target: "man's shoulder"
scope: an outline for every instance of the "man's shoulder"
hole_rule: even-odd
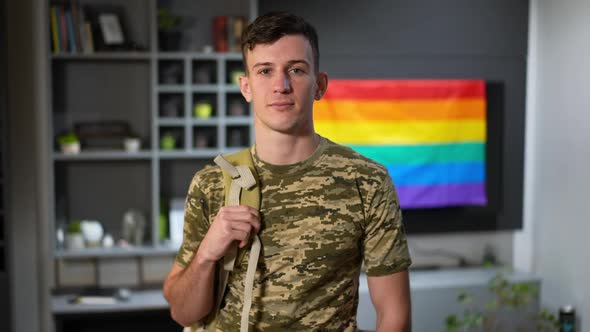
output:
[[[219,191],[223,191],[223,177],[222,170],[218,166],[214,165],[207,165],[196,172],[193,176],[190,186],[190,192],[198,190],[207,196],[210,196],[219,192]]]
[[[323,160],[324,166],[336,170],[344,171],[348,174],[357,178],[365,178],[372,179],[375,181],[380,181],[389,176],[387,168],[375,161],[362,155],[356,151],[349,147],[338,144],[328,140],[327,146],[324,152],[325,155]]]

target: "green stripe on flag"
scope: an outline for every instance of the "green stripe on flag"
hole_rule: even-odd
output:
[[[399,164],[447,163],[452,162],[478,162],[485,161],[485,143],[458,143],[456,144],[424,145],[373,146],[353,145],[347,145],[361,154],[380,163],[392,165]]]

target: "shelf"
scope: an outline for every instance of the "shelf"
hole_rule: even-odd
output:
[[[180,159],[203,158],[213,158],[221,153],[220,152],[219,149],[194,149],[187,151],[184,150],[180,151],[163,151],[159,152],[160,159]]]
[[[76,250],[55,250],[55,258],[104,258],[115,257],[160,256],[175,255],[179,249],[167,246],[157,246],[153,247],[143,246],[141,247],[135,247],[123,248],[119,247],[111,248],[88,248]]]
[[[190,123],[191,125],[196,126],[209,126],[207,127],[213,126],[217,126],[220,120],[212,118],[207,119],[191,118]]]
[[[199,149],[172,151],[160,151],[160,159],[180,159],[203,158],[214,158],[220,154],[226,154],[235,153],[248,147],[247,146],[243,146],[239,147],[220,149]]]
[[[214,53],[191,52],[159,52],[157,55],[158,59],[186,59],[184,58],[199,60],[219,60],[217,59],[226,60],[242,60],[242,56],[241,53],[236,53],[232,52],[226,53],[220,53],[212,52]]]
[[[52,313],[56,315],[83,314],[95,313],[99,314],[110,313],[117,313],[135,311],[157,310],[166,309],[169,307],[167,302],[164,298],[161,289],[155,289],[151,290],[133,290],[129,301],[119,301],[115,304],[109,305],[85,305],[70,303],[75,294],[63,295],[53,295],[51,298],[51,307]]]
[[[197,149],[177,151],[161,151],[159,157],[161,159],[182,159],[205,158],[213,158],[220,154],[225,154],[223,155],[234,153],[248,147],[244,146],[242,147],[238,147],[221,149]]]
[[[229,93],[241,93],[241,91],[239,85],[233,84],[225,84],[224,87],[225,91]]]
[[[159,85],[157,88],[157,92],[164,93],[184,93],[185,91],[186,90],[184,85]]]
[[[151,150],[142,150],[137,152],[133,152],[119,151],[115,150],[113,151],[99,151],[85,152],[83,151],[78,154],[72,155],[68,155],[57,152],[53,154],[54,160],[59,161],[76,161],[99,160],[150,160],[153,154]]]
[[[158,118],[158,126],[184,126],[188,121],[184,118]],[[219,119],[215,117],[204,119],[195,118],[191,118],[188,123],[195,126],[215,126],[219,123]],[[245,117],[239,117],[241,118],[236,117],[235,122],[234,119],[228,122],[229,118],[226,118],[226,122],[229,124],[242,124],[246,125],[250,124],[250,119]]]
[[[65,53],[59,54],[52,54],[51,57],[52,59],[57,61],[78,60],[92,60],[90,61],[101,60],[109,61],[118,60],[126,61],[130,60],[135,61],[148,60],[152,57],[151,53],[147,52],[98,52],[86,54],[82,53],[76,54]]]
[[[190,86],[190,91],[196,93],[217,93],[219,90],[218,86],[214,84],[194,84]]]
[[[183,116],[183,118],[159,118],[158,121],[158,125],[161,126],[184,126],[185,122],[186,124],[186,120]]]
[[[227,125],[250,125],[252,124],[252,120],[250,117],[242,116],[235,116],[233,117],[229,116],[225,118],[225,121]]]

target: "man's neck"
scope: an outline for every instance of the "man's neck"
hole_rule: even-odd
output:
[[[263,134],[256,133],[256,155],[263,161],[275,165],[287,165],[297,163],[308,159],[316,150],[320,142],[320,137],[313,131],[309,132],[311,133],[300,136],[289,135],[276,132],[271,132]]]

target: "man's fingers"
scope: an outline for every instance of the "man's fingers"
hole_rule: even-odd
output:
[[[242,248],[248,243],[250,236],[250,232],[246,232],[241,230],[234,230],[232,233],[232,238],[237,241],[239,241],[239,247]]]
[[[239,205],[238,209],[224,209],[220,211],[217,217],[225,223],[235,223],[239,224],[241,223],[251,225],[256,231],[257,234],[260,229],[260,221],[259,216],[256,210],[249,208],[251,210],[245,209]],[[254,210],[257,213],[253,213]],[[232,225],[231,228],[235,228]]]
[[[220,212],[225,211],[235,213],[246,213],[251,214],[255,217],[259,219],[260,218],[260,214],[258,210],[246,205],[240,205],[236,206],[225,206],[221,208]]]
[[[249,223],[243,222],[232,222],[230,223],[229,224],[231,229],[250,233],[255,227]]]

